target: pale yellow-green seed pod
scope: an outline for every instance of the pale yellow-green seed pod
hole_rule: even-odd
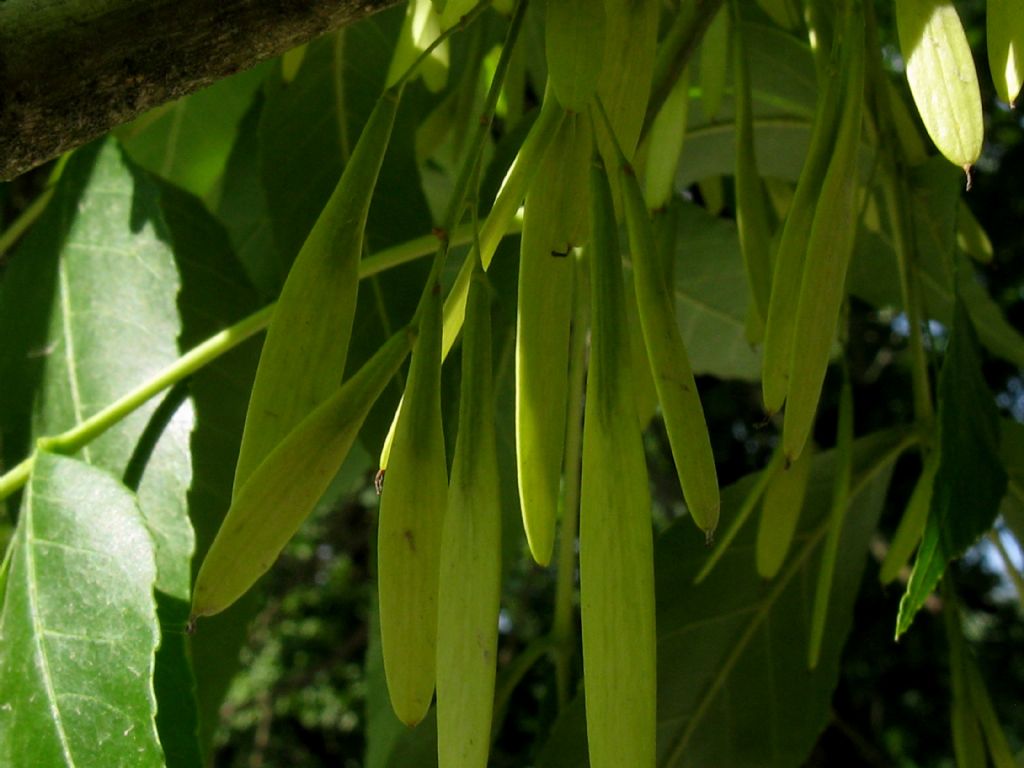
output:
[[[436,642],[441,535],[448,492],[446,456],[441,411],[441,286],[436,283],[426,293],[418,311],[418,337],[414,346],[407,384],[382,491],[378,527],[378,582],[382,649],[388,689],[396,716],[409,726],[415,725],[427,714],[435,686]]]
[[[748,340],[756,344],[763,339],[765,322],[767,317],[772,278],[771,249],[771,234],[765,197],[756,160],[752,88],[747,45],[743,36],[743,26],[736,2],[730,0],[728,11],[734,13],[734,61],[736,142],[735,171],[736,218],[742,254],[750,291],[751,300],[748,310]]]
[[[857,199],[857,167],[863,106],[865,59],[863,6],[861,0],[851,0],[841,35],[844,89],[834,152],[821,188],[808,243],[794,325],[783,433],[783,449],[788,462],[796,461],[809,439],[830,357],[831,348],[845,296],[846,275],[856,236],[856,217],[851,215]]]
[[[486,768],[489,749],[496,667],[501,571],[501,499],[499,482],[492,375],[489,290],[478,262],[470,290],[462,347],[462,375],[459,426],[442,537],[439,597],[437,659],[438,768]]]
[[[652,226],[639,184],[620,148],[615,147],[620,169],[619,178],[632,258],[634,286],[645,345],[684,498],[695,523],[710,537],[717,526],[720,507],[720,498],[714,458],[704,415],[692,370],[675,314],[672,290],[666,279],[665,266],[658,250]]]
[[[699,63],[698,79],[701,93],[700,108],[706,120],[711,121],[718,115],[725,90],[727,75],[730,65],[730,47],[735,48],[738,41],[730,41],[732,21],[729,8],[721,7],[708,27],[701,43]]]
[[[529,186],[550,144],[555,139],[566,113],[554,99],[544,103],[537,118],[506,176],[488,215],[482,224],[479,235],[479,258],[487,270],[498,246],[512,224]],[[460,269],[444,303],[443,318],[442,359],[446,358],[461,330],[465,315],[467,297],[476,251],[476,245]],[[382,471],[387,469],[394,433],[401,408],[399,404],[380,454],[379,465]]]
[[[812,463],[812,450],[805,450],[797,461],[787,466],[782,462],[765,490],[756,541],[755,555],[757,572],[763,579],[773,579],[784,562],[794,536],[806,495]]]
[[[401,92],[388,90],[380,97],[334,190],[290,270],[268,329],[250,398],[234,482],[234,495],[274,447],[306,416],[337,389],[342,380],[356,304],[364,230],[372,194],[388,143]],[[280,514],[279,510],[268,510],[268,514]]]
[[[548,565],[553,549],[561,481],[567,405],[570,331],[572,313],[573,265],[569,254],[574,244],[567,239],[577,203],[588,198],[576,183],[579,176],[575,169],[591,155],[590,132],[585,132],[585,143],[578,140],[577,124],[587,117],[573,114],[564,120],[526,197],[519,270],[516,347],[516,440],[518,484],[524,527],[532,556],[540,565]],[[586,154],[581,158],[579,144],[583,143]]]
[[[592,170],[592,306],[591,349],[584,424],[580,519],[580,588],[585,696],[589,758],[592,768],[653,768],[655,760],[656,714],[656,651],[652,532],[646,462],[631,389],[629,339],[625,318],[621,260],[610,188],[602,167]]]
[[[200,568],[193,592],[192,618],[216,614],[233,604],[268,570],[326,490],[350,450],[369,411],[409,352],[413,337],[404,330],[394,336],[353,376],[293,429],[261,463],[238,492]]]
[[[987,0],[986,9],[987,47],[989,64],[997,94],[1006,103],[1015,106],[1018,95],[1024,82],[1024,5],[1018,0]]]
[[[592,0],[555,0],[546,4],[545,25],[545,45],[549,82],[560,104],[567,110],[578,113],[584,112],[596,89],[602,70],[605,48],[605,2]]]
[[[645,169],[645,200],[650,210],[660,209],[668,204],[673,194],[675,178],[684,144],[689,106],[689,69],[685,69],[673,86],[652,125],[648,141]]]
[[[803,271],[809,245],[810,234],[823,182],[834,151],[843,90],[841,77],[832,77],[822,84],[807,155],[782,230],[782,234],[775,255],[762,355],[762,394],[765,411],[769,414],[780,412],[786,397],[793,348],[792,341]],[[840,71],[841,49],[837,47],[831,52],[836,71]]]
[[[947,159],[968,171],[981,154],[984,127],[980,91],[971,51],[960,20],[952,0],[896,0],[896,18],[901,51],[905,62],[907,77],[916,106],[928,133],[937,148]]]
[[[611,122],[616,139],[628,159],[632,159],[645,118],[653,78],[657,46],[657,35],[660,7],[658,0],[605,0],[606,22],[606,44],[603,69],[598,86],[598,94]],[[595,127],[597,144],[609,168],[614,168],[618,164],[612,138],[603,123],[599,122]],[[617,201],[618,176],[613,174],[611,180],[614,196]]]

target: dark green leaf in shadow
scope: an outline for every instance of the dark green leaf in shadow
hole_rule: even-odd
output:
[[[1007,487],[1007,475],[1000,457],[998,411],[981,370],[982,360],[977,337],[963,302],[957,301],[950,339],[939,380],[939,438],[940,464],[935,478],[928,520],[906,592],[901,602],[896,631],[897,637],[908,629],[914,617],[938,582],[948,561],[959,556],[992,526]]]
[[[134,496],[106,472],[77,460],[42,453],[23,497],[0,628],[0,764],[11,766],[120,766],[138,768],[164,765],[155,725],[156,702],[152,690],[153,655],[160,637],[152,592],[157,576],[153,544]]]
[[[815,583],[822,546],[826,536],[835,468],[834,450],[815,457],[804,514],[786,564],[773,582],[765,583],[757,575],[754,564],[755,525],[745,525],[714,571],[698,586],[692,580],[709,553],[685,521],[674,526],[655,541],[655,559],[658,606],[658,765],[662,768],[716,766],[735,768],[790,768],[801,765],[828,721],[830,701],[838,678],[840,655],[852,622],[852,611],[867,556],[868,542],[882,508],[892,467],[903,446],[898,433],[886,432],[859,439],[854,446],[854,481],[840,542],[820,663],[810,672],[806,662]],[[586,766],[585,726],[581,703],[578,699],[558,721],[537,765],[545,768]],[[749,476],[722,492],[722,520],[737,510],[757,476]]]

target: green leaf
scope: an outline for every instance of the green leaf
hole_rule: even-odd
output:
[[[160,766],[164,764],[155,724],[156,702],[152,691],[153,655],[160,637],[152,593],[157,575],[153,544],[132,494],[107,473],[79,461],[43,453],[38,457],[30,484],[24,494],[0,624],[0,675],[4,681],[0,694],[0,763],[12,766]]]
[[[239,123],[255,92],[273,64],[266,62],[171,103],[164,105],[144,114],[133,122],[118,129],[116,134],[133,160],[147,170],[202,198],[208,199],[217,196],[217,184],[223,174]]]
[[[675,219],[677,228],[675,277],[676,311],[694,373],[714,375],[725,379],[759,380],[761,372],[760,354],[747,342],[745,326],[749,290],[735,223],[709,215],[703,208],[692,204],[676,203],[680,210]]]
[[[49,208],[17,252],[0,291],[0,324],[7,329],[10,318],[43,350],[37,359],[18,332],[4,344],[0,367],[4,379],[25,382],[0,418],[5,435],[12,434],[16,444],[69,430],[177,359],[180,327],[177,305],[180,283],[171,238],[162,214],[158,186],[128,161],[116,143],[110,140],[77,151],[67,165]],[[158,654],[154,684],[160,704],[158,726],[171,765],[195,765],[198,761],[191,675],[182,632],[188,611],[191,578],[189,564],[194,543],[185,500],[193,476],[188,442],[193,422],[192,408],[181,387],[151,401],[80,450],[80,458],[119,477],[138,494],[138,501],[156,545],[158,606],[164,638]]]
[[[961,554],[992,526],[1007,486],[1007,475],[1000,458],[998,410],[981,371],[982,361],[976,334],[964,304],[957,301],[950,341],[939,380],[939,440],[940,464],[935,478],[928,520],[908,586],[900,605],[896,634],[897,638],[908,629],[914,617],[938,582],[947,562]]]
[[[235,143],[228,158],[223,180],[223,193],[217,209],[217,216],[227,230],[237,257],[252,282],[263,298],[270,299],[278,294],[285,279],[289,267],[297,252],[285,254],[278,248],[271,230],[271,218],[266,193],[261,182],[261,169],[258,161],[260,116],[264,105],[263,93],[259,91],[240,122]]]
[[[820,552],[826,537],[836,465],[834,451],[816,455],[803,516],[786,564],[774,582],[766,583],[758,577],[754,565],[755,525],[745,525],[716,569],[698,586],[691,582],[708,554],[702,540],[686,522],[673,526],[655,542],[655,561],[658,602],[658,767],[662,768],[714,766],[789,767],[802,764],[828,721],[832,692],[838,680],[841,651],[852,624],[854,604],[867,557],[868,543],[882,508],[893,464],[904,446],[897,433],[887,432],[864,437],[854,444],[854,469],[848,513],[844,521],[829,602],[830,621],[825,632],[819,666],[809,672],[806,661],[815,580]],[[543,768],[586,766],[585,729],[581,703],[578,699],[557,723],[537,765]],[[736,513],[757,477],[752,474],[722,492],[722,520]]]

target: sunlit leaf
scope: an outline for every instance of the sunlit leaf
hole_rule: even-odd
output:
[[[157,577],[153,543],[133,495],[107,473],[78,460],[42,453],[37,460],[33,477],[23,496],[0,627],[0,763],[11,766],[118,766],[144,768],[164,765],[155,723],[156,703],[151,682],[159,633],[152,591]]]

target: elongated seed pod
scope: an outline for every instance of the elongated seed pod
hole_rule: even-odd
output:
[[[987,53],[994,84],[999,98],[1012,106],[1016,106],[1016,100],[1024,82],[1024,6],[1017,0],[987,0],[986,7]]]
[[[918,479],[882,564],[879,573],[880,582],[884,585],[891,583],[898,576],[899,572],[908,562],[924,531],[930,506],[934,481],[940,462],[940,451],[936,448],[930,452],[925,460],[921,475]]]
[[[699,81],[701,93],[701,110],[706,120],[711,121],[718,115],[725,89],[726,77],[729,68],[730,56],[730,35],[733,19],[730,15],[730,9],[722,7],[715,15],[708,27],[701,43],[699,71]],[[732,46],[734,50],[739,47],[738,38]]]
[[[193,592],[192,617],[213,615],[227,608],[249,589],[270,567],[325,491],[351,448],[369,411],[407,355],[412,343],[411,335],[404,329],[388,340],[362,368],[306,417],[269,453],[239,490],[200,568]]]
[[[843,85],[841,74],[841,47],[835,46],[832,51],[833,66],[828,69],[835,73],[821,87],[808,151],[784,225],[775,257],[762,355],[762,394],[765,411],[772,415],[781,409],[787,393],[795,315],[814,216],[822,186],[835,146]]]
[[[442,360],[446,358],[460,331],[465,317],[466,303],[474,260],[478,255],[486,271],[499,244],[511,226],[528,188],[550,144],[555,139],[566,113],[554,99],[544,103],[537,118],[506,176],[491,209],[480,230],[478,254],[475,245],[460,269],[444,303],[443,313]],[[387,469],[390,451],[401,407],[400,402],[381,451],[379,465],[381,470]]]
[[[823,545],[813,606],[808,654],[808,668],[815,669],[818,663],[826,625],[829,601],[844,520],[849,501],[852,470],[853,432],[853,404],[852,387],[848,372],[844,369],[844,377],[840,398],[835,455],[835,475],[833,483],[833,493],[826,539]]]
[[[378,173],[387,147],[401,91],[384,91],[370,116],[337,185],[301,249],[287,277],[266,335],[250,399],[234,481],[235,495],[267,455],[304,417],[336,390],[342,380],[356,304],[358,276],[366,220]],[[268,514],[279,514],[280,510],[268,510]]]
[[[378,546],[379,598],[382,648],[386,678],[393,708],[401,721],[411,726],[422,720],[429,707],[435,684],[437,605],[441,535],[448,490],[446,458],[441,411],[441,290],[437,283],[424,297],[419,313],[419,333],[413,352],[403,405],[399,417],[379,509]]]
[[[807,450],[793,463],[787,466],[782,462],[765,489],[756,542],[756,566],[758,574],[765,579],[772,579],[782,566],[793,539],[806,495],[812,462],[812,451]]]
[[[650,218],[635,174],[621,152],[616,147],[620,165],[620,181],[633,265],[634,286],[644,340],[684,498],[695,523],[710,537],[717,525],[720,508],[720,499],[714,458],[704,415],[689,359],[674,312],[672,289],[664,280],[664,267],[659,256]]]
[[[983,121],[980,91],[971,51],[960,20],[952,0],[896,0],[896,14],[898,34],[912,96],[928,133],[937,148],[947,159],[968,171],[980,155],[983,141]]]
[[[609,118],[614,135],[627,158],[632,159],[644,121],[652,83],[657,49],[657,32],[660,10],[659,0],[605,0],[606,24],[606,42],[604,64],[598,86],[598,94]],[[595,134],[598,146],[609,168],[614,168],[617,163],[613,137],[602,122],[595,125]],[[612,175],[611,182],[615,191],[618,183],[618,176]],[[618,192],[614,191],[614,196],[617,201]]]
[[[752,299],[748,308],[748,334],[752,343],[758,343],[763,338],[764,322],[767,317],[772,275],[770,248],[771,235],[764,193],[757,166],[754,142],[754,126],[752,88],[747,54],[748,48],[743,38],[741,17],[735,0],[730,0],[728,10],[734,14],[734,73],[736,97],[736,142],[735,172],[737,209],[736,216],[742,255]]]
[[[439,768],[486,768],[489,746],[495,681],[501,568],[501,506],[495,428],[488,287],[479,263],[471,285],[463,339],[460,417],[442,539],[439,597],[437,662],[437,707]]]
[[[549,82],[559,102],[564,108],[573,112],[583,112],[596,89],[603,65],[605,42],[605,3],[591,0],[559,0],[546,4],[545,30],[545,45]]]
[[[787,461],[795,462],[809,438],[829,361],[830,351],[845,293],[846,274],[856,234],[856,217],[850,214],[854,210],[857,185],[857,162],[862,113],[865,61],[863,8],[861,0],[851,0],[843,34],[843,65],[844,87],[840,120],[834,153],[822,186],[809,240],[794,324],[787,399],[783,430],[783,447]]]
[[[526,197],[519,272],[516,347],[516,438],[518,483],[524,527],[532,556],[540,565],[547,565],[552,555],[555,532],[564,445],[568,383],[569,352],[573,266],[568,254],[574,244],[567,241],[567,223],[578,200],[587,200],[575,182],[574,165],[579,162],[575,125],[586,118],[572,114],[563,122]]]
[[[655,759],[656,699],[656,656],[652,535],[646,465],[629,376],[629,340],[626,328],[621,264],[610,188],[602,167],[597,164],[592,172],[592,310],[591,347],[584,426],[580,521],[580,585],[585,697],[589,757],[592,768],[653,768]]]
[[[675,177],[684,145],[689,105],[689,69],[683,70],[666,99],[652,125],[648,142],[645,178],[645,199],[649,209],[659,209],[668,204],[672,195]]]

